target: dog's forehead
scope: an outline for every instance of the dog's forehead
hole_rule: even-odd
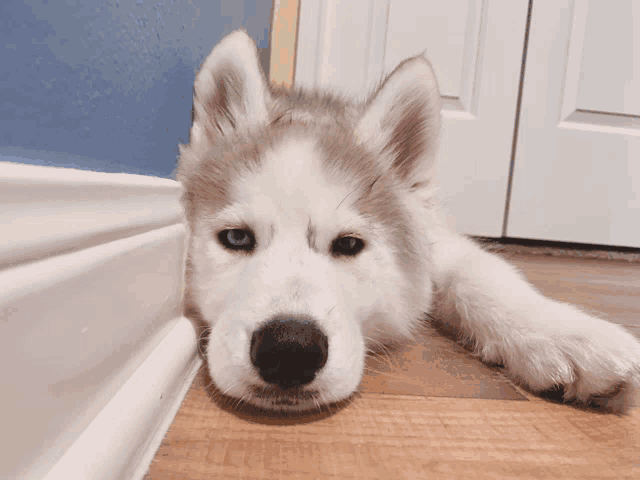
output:
[[[266,217],[275,216],[279,219],[291,222],[312,223],[329,221],[350,191],[348,185],[342,183],[330,182],[323,170],[324,158],[314,139],[289,137],[278,143],[263,153],[262,166],[258,171],[243,178],[234,189],[237,197],[255,214]]]

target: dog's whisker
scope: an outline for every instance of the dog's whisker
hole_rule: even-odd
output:
[[[244,405],[245,399],[249,396],[246,393],[237,399],[237,402],[235,402],[233,408],[236,409],[240,408]]]
[[[358,187],[355,188],[341,200],[335,209],[336,212],[338,209],[347,198],[358,190]]]
[[[332,414],[333,412],[331,408],[332,399],[327,399],[326,395],[323,393],[321,396],[324,408],[328,409],[327,410],[327,413]]]
[[[370,347],[367,348],[367,355],[374,358],[379,361],[382,361],[388,365],[393,366],[392,353],[388,347],[382,343],[370,337],[365,337],[367,341],[372,342],[378,344],[379,349],[373,349]]]
[[[320,403],[316,397],[314,397],[313,400],[314,403],[318,412],[322,412],[322,408]]]
[[[364,336],[365,341],[377,344],[383,351],[387,351],[388,350],[388,346],[382,342],[370,336]]]
[[[394,368],[395,366],[391,361],[383,357],[380,358],[375,360],[378,362],[380,367],[384,367],[385,366],[389,368]],[[368,362],[365,365],[365,371],[369,371],[374,373],[385,374],[385,372],[377,370],[377,369]]]
[[[365,373],[373,373],[377,375],[381,375],[386,376],[393,378],[399,378],[401,377],[397,373],[378,370],[373,368],[369,366],[365,366],[364,369],[365,369]]]
[[[224,396],[225,395],[232,389],[240,385],[240,382],[235,382],[225,389],[224,391],[220,392],[220,394]]]
[[[389,360],[391,359],[392,353],[391,351],[385,348],[385,349],[376,348],[372,348],[368,347],[370,348],[366,348],[366,354],[369,356],[376,358],[385,358]]]

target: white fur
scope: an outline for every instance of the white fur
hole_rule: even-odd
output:
[[[448,230],[441,218],[427,174],[433,152],[427,150],[421,165],[401,165],[410,182],[397,183],[397,194],[407,214],[410,230],[419,233],[416,257],[421,269],[419,280],[410,280],[393,251],[395,233],[359,213],[348,199],[351,188],[328,180],[321,170],[322,158],[312,142],[293,137],[265,152],[261,168],[234,181],[228,205],[210,217],[200,216],[190,222],[194,296],[203,317],[211,328],[206,355],[211,376],[221,392],[269,407],[270,401],[252,396],[250,386],[266,385],[251,364],[249,349],[252,333],[269,318],[284,312],[312,316],[329,339],[328,362],[306,388],[318,392],[321,403],[344,399],[355,391],[362,377],[366,349],[384,341],[410,337],[422,313],[428,313],[461,331],[475,346],[475,351],[483,361],[502,363],[513,378],[536,392],[564,385],[566,400],[595,401],[618,412],[637,405],[640,386],[640,343],[623,328],[590,315],[573,306],[545,298],[530,285],[516,269],[497,256],[481,250],[475,243]],[[438,87],[432,69],[424,60],[416,59],[406,63],[390,78],[355,123],[354,134],[378,153],[392,139],[388,118],[400,93],[421,91],[430,110]],[[196,93],[203,98],[210,87],[209,80],[221,62],[231,62],[250,88],[244,101],[248,124],[265,123],[269,96],[258,66],[255,48],[245,34],[235,32],[214,49],[196,80]],[[220,245],[213,232],[248,224],[258,240],[255,252],[246,255],[228,251]],[[327,254],[332,240],[346,228],[366,240],[366,248],[356,257],[337,259]],[[206,149],[206,119],[195,117],[196,145],[187,157],[193,159]],[[307,229],[311,223],[316,229],[314,249],[308,245]],[[296,405],[281,408],[303,408],[315,406],[302,400]]]
[[[364,369],[365,339],[369,344],[409,335],[404,321],[416,312],[403,310],[409,305],[403,297],[410,288],[401,274],[385,241],[385,232],[356,214],[342,201],[350,191],[324,182],[313,161],[316,155],[310,143],[292,142],[270,153],[266,168],[236,185],[236,201],[213,218],[203,220],[194,242],[199,303],[205,318],[217,318],[211,329],[207,354],[211,376],[220,390],[237,397],[247,396],[247,384],[265,385],[251,367],[248,347],[252,332],[270,316],[286,312],[311,315],[330,338],[329,361],[309,388],[319,390],[320,396],[328,401],[342,400],[358,387]],[[229,228],[241,219],[251,226],[258,240],[258,250],[248,259],[225,250],[208,232]],[[367,250],[353,260],[337,261],[325,255],[332,240],[345,228],[362,234],[369,244]],[[312,251],[307,244],[306,231],[310,221],[317,226],[316,244],[322,253]]]
[[[197,150],[200,155],[206,153],[207,135],[207,118],[208,114],[206,106],[207,100],[214,95],[218,85],[215,79],[216,73],[222,69],[229,68],[240,75],[244,86],[242,105],[231,105],[232,114],[238,119],[242,120],[241,124],[246,127],[263,124],[267,121],[270,97],[259,62],[256,46],[244,31],[235,31],[224,38],[212,51],[203,64],[194,82],[194,91],[198,101],[194,102],[196,120],[192,126],[190,136],[190,147]],[[191,157],[183,155],[180,162],[184,162]]]
[[[429,110],[428,116],[439,116],[440,108],[440,101],[439,90],[432,64],[421,54],[421,62],[414,62],[401,64],[368,106],[356,127],[355,132],[359,142],[368,144],[370,148],[380,151],[389,142],[390,130],[384,124],[384,119],[393,114],[393,110],[402,99],[402,94],[410,93],[413,95],[424,99],[424,109]],[[424,181],[432,176],[431,168],[435,160],[439,139],[437,135],[432,135],[424,159],[418,170],[413,173],[414,181]]]
[[[458,328],[476,343],[476,352],[483,361],[504,364],[513,378],[535,391],[543,391],[558,385],[565,386],[564,399],[582,402],[593,400],[615,411],[625,411],[637,405],[640,369],[640,345],[635,337],[622,327],[587,314],[574,306],[544,297],[528,283],[519,271],[497,256],[484,251],[467,239],[450,233],[443,229],[437,237],[434,254],[437,280],[442,302],[438,305],[440,318]],[[627,386],[614,396],[607,395],[620,385]]]

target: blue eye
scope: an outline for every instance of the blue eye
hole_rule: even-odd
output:
[[[219,231],[218,238],[221,244],[226,248],[230,250],[235,250],[252,251],[255,247],[255,238],[251,231],[247,229],[228,229],[220,232]]]

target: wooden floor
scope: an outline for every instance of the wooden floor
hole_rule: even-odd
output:
[[[358,396],[341,410],[315,417],[286,418],[266,417],[239,412],[214,402],[204,388],[204,374],[198,376],[156,455],[146,479],[413,479],[431,478],[444,479],[640,479],[640,408],[625,416],[610,415],[554,403],[523,392],[505,379],[499,369],[484,366],[448,338],[431,334],[408,346],[378,358],[371,358]],[[550,297],[579,304],[624,325],[640,337],[640,265],[613,261],[552,258],[522,255],[508,256],[523,269],[531,282]]]

